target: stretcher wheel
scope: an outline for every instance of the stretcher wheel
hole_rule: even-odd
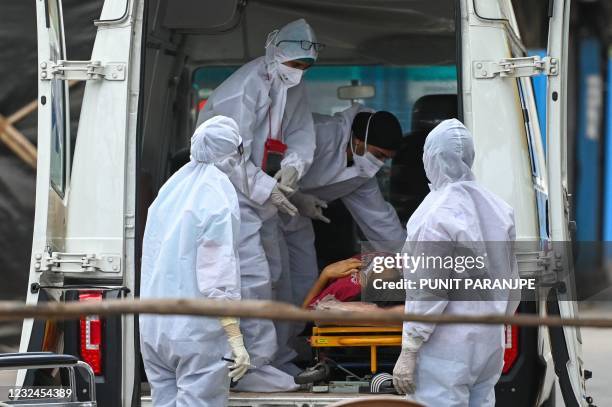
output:
[[[296,384],[305,384],[314,383],[318,382],[325,381],[329,378],[330,374],[330,369],[328,365],[324,363],[318,363],[314,366],[308,368],[296,376],[294,380]]]
[[[397,393],[393,385],[393,376],[388,373],[380,373],[373,376],[371,380],[370,389],[371,393],[395,394]]]

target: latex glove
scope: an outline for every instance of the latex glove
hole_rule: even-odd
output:
[[[287,214],[291,216],[295,216],[298,212],[297,208],[288,200],[287,195],[293,193],[294,191],[287,187],[277,183],[274,187],[271,193],[269,198],[273,205],[275,205],[279,211]]]
[[[415,383],[415,376],[414,374],[416,366],[418,352],[402,349],[402,350],[393,370],[393,384],[396,390],[401,394],[413,394],[416,388]]]
[[[291,198],[291,202],[295,205],[300,214],[309,218],[322,221],[326,223],[331,223],[330,219],[323,215],[322,209],[327,208],[327,203],[312,195],[298,192],[296,192]]]
[[[238,337],[228,338],[229,343],[234,357],[234,363],[228,367],[230,368],[229,376],[233,381],[237,381],[244,376],[248,370],[251,366],[250,361],[250,357],[244,345],[242,334]]]
[[[406,341],[405,339],[402,346],[402,350],[393,370],[393,383],[396,390],[402,394],[412,394],[416,391],[415,373],[417,362],[418,351],[423,343],[423,339],[409,336]]]
[[[234,362],[229,367],[230,370],[229,375],[232,381],[236,382],[245,374],[252,365],[250,363],[250,357],[244,345],[243,337],[239,327],[239,323],[237,318],[220,318],[221,324],[226,332],[229,344],[232,351]]]
[[[280,184],[293,190],[295,190],[297,185],[298,179],[298,170],[291,166],[286,167],[282,168],[273,176]]]

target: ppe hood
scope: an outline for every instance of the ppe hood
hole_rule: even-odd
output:
[[[474,175],[471,169],[474,159],[474,148],[472,136],[469,131],[457,118],[444,121],[434,128],[428,135],[424,146],[423,161],[427,177],[430,182],[430,186],[431,190],[438,190],[450,183],[464,181],[471,181],[475,179]]]

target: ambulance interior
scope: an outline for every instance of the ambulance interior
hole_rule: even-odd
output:
[[[142,215],[166,179],[188,159],[188,148],[199,110],[213,90],[238,67],[264,53],[264,42],[269,32],[299,18],[305,18],[315,31],[318,41],[325,44],[316,63],[304,76],[311,110],[316,113],[333,114],[350,106],[353,100],[338,98],[338,87],[364,84],[374,89],[374,97],[355,99],[366,106],[394,113],[401,122],[405,142],[389,167],[385,166],[377,175],[384,197],[395,207],[403,225],[429,190],[422,164],[422,146],[431,121],[460,116],[458,97],[458,79],[459,75],[456,27],[456,2],[452,0],[419,0],[407,1],[385,0],[311,0],[307,2],[295,0],[234,0],[212,1],[176,0],[171,1],[153,0],[147,5],[143,98],[143,111],[139,185],[139,210]],[[330,225],[315,221],[317,258],[320,268],[360,252],[361,233],[341,201],[330,202],[324,214],[332,220]],[[359,375],[370,371],[370,357],[368,348],[334,349],[334,356],[347,368]],[[399,349],[395,347],[379,351],[379,370],[391,372]],[[307,349],[301,352],[300,367],[311,366],[313,351]],[[311,335],[311,326],[302,333],[304,337]],[[141,231],[146,217],[140,216]]]

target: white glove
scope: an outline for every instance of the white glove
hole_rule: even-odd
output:
[[[244,345],[243,336],[239,335],[228,339],[233,355],[234,359],[234,363],[228,367],[230,368],[229,376],[232,381],[238,381],[247,371],[251,366],[250,361],[250,357]]]
[[[393,383],[396,390],[401,394],[412,394],[416,391],[415,375],[415,371],[417,363],[417,358],[418,352],[423,342],[423,338],[408,336],[408,339],[404,341],[400,355],[393,370]]]
[[[286,167],[282,168],[273,176],[279,183],[279,184],[292,189],[295,190],[297,185],[298,179],[298,172],[295,168],[291,166]]]
[[[239,380],[247,371],[252,366],[250,363],[250,357],[244,345],[243,338],[239,327],[239,323],[236,318],[228,317],[220,318],[220,322],[226,333],[230,347],[232,351],[234,361],[232,365],[228,366],[230,370],[229,375],[230,379],[235,382]]]
[[[418,352],[402,349],[402,350],[393,370],[393,384],[396,390],[401,394],[413,394],[416,388],[415,383],[415,376],[414,374],[416,366]]]
[[[295,205],[301,215],[313,219],[322,221],[326,223],[331,223],[330,219],[324,216],[321,209],[327,208],[327,203],[312,195],[298,192],[296,192],[291,198],[291,202]]]
[[[295,192],[291,189],[278,183],[274,187],[271,193],[269,198],[273,205],[275,205],[279,211],[287,214],[291,216],[295,216],[298,212],[297,208],[288,200],[287,195]]]

